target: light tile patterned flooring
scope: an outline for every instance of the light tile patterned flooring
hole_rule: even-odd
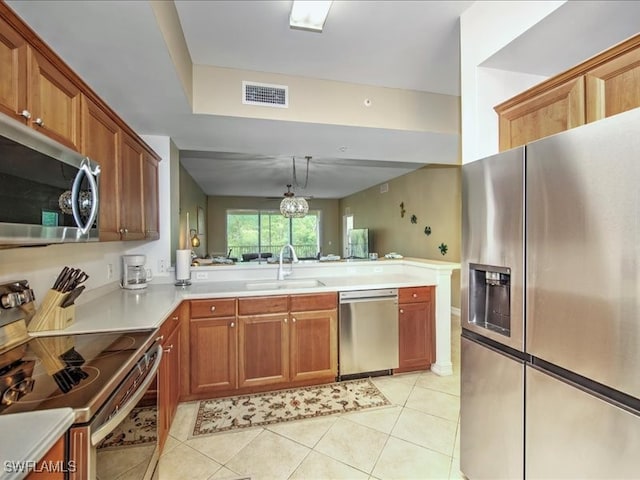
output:
[[[297,479],[331,480],[346,479],[462,479],[459,469],[460,318],[452,315],[452,358],[455,373],[451,376],[440,377],[430,372],[423,372],[374,378],[374,382],[391,402],[392,406],[333,416],[297,421],[191,438],[191,432],[198,402],[180,403],[160,464],[160,480],[180,480],[233,479],[250,476],[252,480],[272,479],[276,480]]]

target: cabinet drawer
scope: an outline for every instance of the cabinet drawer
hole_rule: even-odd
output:
[[[180,324],[182,308],[182,305],[180,305],[165,319],[161,326],[158,334],[166,339]]]
[[[293,312],[308,311],[331,310],[337,308],[337,293],[323,293],[321,294],[292,295],[290,298],[291,303],[289,308]]]
[[[212,317],[235,316],[236,313],[235,308],[236,299],[211,299],[209,300],[191,300],[191,318],[208,318]]]
[[[288,312],[288,296],[267,296],[263,297],[255,297],[241,298],[239,299],[238,312],[239,315],[249,315],[275,313]]]
[[[433,287],[429,286],[423,287],[413,287],[403,288],[399,289],[399,304],[407,303],[428,302],[432,300]]]

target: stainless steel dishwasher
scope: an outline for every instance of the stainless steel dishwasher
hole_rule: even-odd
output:
[[[385,371],[399,367],[398,300],[398,289],[378,289],[373,290],[348,291],[340,292],[339,339],[339,377]]]

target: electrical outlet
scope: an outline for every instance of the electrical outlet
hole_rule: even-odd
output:
[[[107,266],[107,280],[112,280],[113,276],[113,264],[109,263]]]
[[[159,258],[159,263],[158,267],[159,269],[159,273],[163,273],[166,272],[166,259],[161,258],[160,260]]]
[[[196,272],[196,279],[199,280],[204,280],[208,279],[208,272]]]

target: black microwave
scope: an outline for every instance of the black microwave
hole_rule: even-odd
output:
[[[0,248],[59,243],[98,241],[99,193],[98,183],[100,168],[96,162],[64,146],[27,126],[0,113]]]

